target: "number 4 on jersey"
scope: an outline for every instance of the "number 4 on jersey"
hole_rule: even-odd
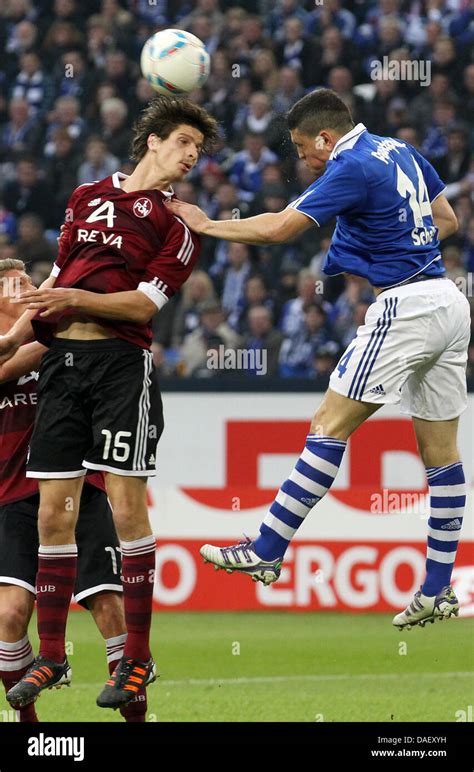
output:
[[[114,206],[113,202],[108,201],[104,201],[101,205],[92,212],[85,222],[90,223],[96,222],[102,220],[107,220],[107,228],[113,228],[114,224],[114,219],[117,217],[114,213]]]

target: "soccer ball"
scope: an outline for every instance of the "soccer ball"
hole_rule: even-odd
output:
[[[189,32],[173,29],[168,29],[156,33],[147,40],[142,50],[141,57],[141,68],[143,75],[155,90],[165,95],[179,95],[187,93],[202,86],[207,79],[210,69],[210,56],[201,40]]]

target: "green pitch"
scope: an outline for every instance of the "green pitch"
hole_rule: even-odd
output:
[[[149,721],[345,721],[395,722],[400,721],[440,721],[472,720],[473,668],[474,621],[470,619],[449,620],[402,633],[391,627],[389,615],[310,613],[168,613],[155,613],[153,623],[153,650],[162,676],[149,689]],[[74,611],[70,617],[67,636],[74,648],[69,660],[73,670],[73,686],[43,693],[37,704],[38,714],[43,721],[122,721],[118,713],[96,707],[95,699],[107,677],[103,644],[89,614]],[[3,695],[0,699],[0,721],[11,718]]]

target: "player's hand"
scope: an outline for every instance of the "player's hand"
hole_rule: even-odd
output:
[[[171,212],[181,218],[194,232],[199,234],[205,232],[205,227],[209,220],[206,214],[197,206],[186,203],[178,199],[171,199],[173,200],[166,201],[165,204]]]
[[[78,290],[71,288],[52,287],[54,288],[41,288],[21,293],[17,300],[11,301],[28,305],[26,310],[33,310],[40,311],[40,317],[47,317],[53,314],[68,308],[72,308],[76,306],[78,297]]]
[[[63,235],[65,230],[66,230],[66,225],[64,224],[62,224],[60,228],[60,234],[57,238],[57,243],[59,244]]]

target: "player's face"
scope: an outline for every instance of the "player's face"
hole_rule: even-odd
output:
[[[172,131],[166,139],[162,140],[157,137],[153,147],[156,151],[155,162],[161,172],[172,181],[180,181],[187,175],[196,164],[202,149],[204,137],[199,130],[191,126],[182,125]]]
[[[30,278],[26,273],[22,271],[12,269],[0,275],[0,310],[9,316],[19,317],[23,312],[25,307],[20,304],[12,303],[12,299],[17,298],[19,294],[28,290],[35,290]]]
[[[296,128],[290,132],[293,143],[295,146],[299,157],[313,173],[319,174],[323,173],[332,150],[333,145],[329,136],[326,132],[322,132],[316,138],[303,133]]]

